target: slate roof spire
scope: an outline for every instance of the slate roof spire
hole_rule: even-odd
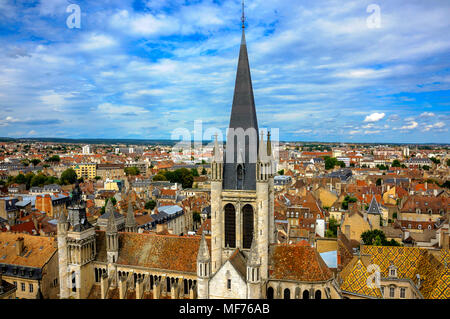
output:
[[[369,214],[381,214],[379,206],[376,200],[375,195],[373,195],[370,205],[367,212]]]
[[[252,155],[257,157],[259,140],[258,137],[258,127],[252,83],[245,34],[245,26],[244,3],[242,3],[243,7],[242,12],[242,35],[235,84],[233,100],[228,133],[227,136],[227,147],[233,146],[233,150],[227,150],[225,154],[233,154],[232,158],[226,157],[224,168],[223,185],[223,189],[231,189],[256,190],[256,160],[251,160]],[[245,133],[253,131],[254,139],[246,139],[245,143],[238,148],[234,133],[241,128]],[[244,172],[243,181],[238,181],[237,175],[238,171],[238,165],[237,160],[238,156],[242,156],[243,166],[239,172]]]

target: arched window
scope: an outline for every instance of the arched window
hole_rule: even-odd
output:
[[[303,299],[309,299],[309,290],[304,290],[303,293]]]
[[[236,240],[236,214],[234,206],[232,204],[229,204],[225,205],[225,247],[235,248],[236,244],[235,242]]]
[[[284,299],[290,299],[290,291],[287,287],[284,291]]]
[[[248,204],[244,206],[242,210],[243,214],[243,248],[246,249],[250,249],[253,237],[253,223],[254,219],[253,208],[251,205]]]
[[[321,299],[321,290],[316,290],[315,293],[315,299]]]
[[[244,174],[244,170],[242,164],[238,164],[237,169],[237,189],[239,190],[243,189]]]
[[[267,299],[273,299],[274,295],[274,289],[272,287],[268,287],[267,292]]]
[[[72,292],[76,292],[76,276],[75,271],[72,271]]]

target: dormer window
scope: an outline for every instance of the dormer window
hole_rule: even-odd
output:
[[[389,268],[389,277],[397,278],[397,267],[395,265],[391,265]]]

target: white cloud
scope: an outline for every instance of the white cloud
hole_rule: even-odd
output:
[[[107,35],[101,34],[91,34],[80,44],[80,48],[87,51],[96,50],[107,48],[117,45],[117,41],[111,37]]]
[[[422,112],[424,113],[420,114],[420,117],[424,118],[429,117],[434,117],[435,115],[434,113],[430,112]]]
[[[445,123],[443,122],[436,122],[438,123],[428,125],[422,130],[425,131],[429,131],[433,129],[440,129],[444,127],[445,125]]]
[[[405,125],[400,128],[402,130],[410,130],[414,129],[418,127],[418,123],[416,121],[412,121],[407,125]]]
[[[385,113],[373,113],[365,117],[364,123],[365,122],[376,122],[384,118],[385,117]]]
[[[148,113],[148,111],[141,107],[122,105],[114,105],[110,103],[104,103],[99,105],[98,106],[98,111],[99,111],[103,114],[113,116],[122,115],[133,114],[135,115]]]

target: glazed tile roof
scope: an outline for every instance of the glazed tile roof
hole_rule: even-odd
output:
[[[26,234],[20,234],[8,232],[0,232],[0,263],[7,264],[25,266],[38,268],[42,268],[58,250],[54,245],[55,239],[50,237],[33,236]],[[23,236],[24,240],[24,253],[19,256],[16,253],[16,239]]]
[[[371,262],[380,266],[382,277],[388,277],[388,269],[392,262],[397,268],[398,277],[411,279],[415,284],[417,281],[417,275],[420,275],[421,281],[420,291],[424,298],[429,299],[446,299],[450,298],[450,276],[449,269],[450,255],[448,250],[442,250],[440,259],[435,257],[424,248],[410,247],[378,246],[362,246],[362,254],[370,255]]]
[[[353,257],[352,261],[346,266],[340,274],[343,281],[341,285],[341,290],[344,292],[348,292],[371,297],[374,298],[382,298],[381,292],[379,288],[371,288],[367,285],[367,281],[372,272],[367,272],[367,268],[361,259],[357,257]]]
[[[321,257],[315,248],[313,248],[308,245],[294,245],[278,244],[276,245],[271,245],[269,249],[269,256],[270,260],[269,265],[269,274],[272,279],[284,280],[282,279],[301,281],[325,281],[333,278],[333,274]]]
[[[201,236],[194,236],[184,237],[172,235],[164,235],[141,233],[131,233],[119,232],[119,256],[116,264],[144,267],[185,272],[196,273],[197,266],[196,262]],[[98,253],[97,258],[98,261],[107,262],[105,231],[97,231],[97,249]],[[207,239],[208,245],[210,248],[210,239]]]

